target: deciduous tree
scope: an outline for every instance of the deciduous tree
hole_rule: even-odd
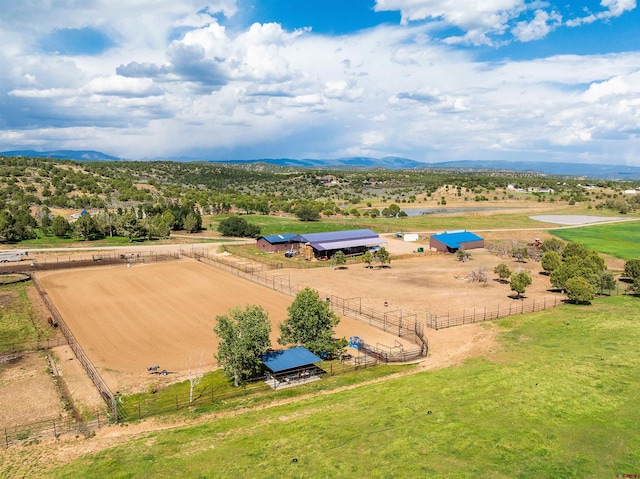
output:
[[[510,286],[511,284],[511,289],[517,293],[517,298],[520,298],[525,292],[527,286],[531,285],[532,281],[529,271],[523,270],[511,275],[511,279]]]
[[[624,275],[625,277],[633,280],[640,279],[640,259],[634,258],[635,259],[630,259],[626,261],[624,269]]]
[[[224,236],[254,237],[258,236],[260,233],[260,227],[250,223],[240,216],[234,215],[220,222],[218,226],[218,231]]]
[[[307,287],[298,293],[294,301],[288,309],[289,316],[280,326],[281,336],[278,341],[281,345],[300,345],[305,347],[315,354],[324,356],[337,354],[336,343],[333,339],[334,328],[339,322],[339,318],[330,308],[330,302],[321,300],[317,291]]]
[[[304,202],[295,206],[294,213],[301,221],[316,221],[320,220],[320,213],[321,209],[309,202]]]
[[[85,240],[89,240],[91,237],[97,233],[97,229],[96,224],[91,215],[87,213],[84,213],[74,222],[73,227],[74,231],[81,237]]]
[[[372,264],[374,260],[374,255],[370,252],[372,251],[367,250],[364,254],[363,256],[363,260],[367,266],[367,268],[372,268]]]
[[[64,237],[68,235],[72,229],[70,224],[68,220],[62,216],[58,215],[53,220],[51,229],[53,234],[58,237]]]
[[[391,259],[390,255],[388,251],[385,247],[381,247],[378,251],[376,255],[377,260],[379,261],[382,267],[384,267],[387,263],[391,264]]]
[[[501,263],[494,268],[494,273],[497,274],[501,283],[511,276],[511,272],[507,264],[505,263]]]
[[[231,309],[227,315],[216,317],[217,324],[214,331],[220,340],[217,353],[215,356],[218,362],[228,376],[232,378],[236,387],[248,379],[260,373],[262,363],[260,357],[268,348],[270,344],[269,336],[271,328],[267,313],[259,306],[247,305],[243,311],[238,307]]]
[[[334,255],[332,259],[332,265],[335,267],[341,267],[346,264],[346,256],[343,251],[339,250]]]

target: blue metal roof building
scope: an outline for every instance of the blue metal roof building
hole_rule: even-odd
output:
[[[329,232],[304,234],[295,236],[292,241],[298,242],[321,243],[337,241],[355,240],[358,239],[373,238],[378,239],[380,236],[369,229],[359,229],[357,230],[352,230]]]
[[[261,250],[268,252],[272,252],[285,251],[289,249],[291,245],[291,241],[296,235],[292,233],[284,233],[280,234],[277,234],[261,236],[257,238],[256,247]]]
[[[484,239],[468,231],[448,231],[443,233],[430,236],[430,248],[443,252],[453,252],[461,248],[465,250],[481,248],[484,248]]]
[[[274,351],[260,355],[265,366],[273,373],[279,373],[315,366],[314,363],[321,362],[321,358],[312,353],[304,347],[297,347],[286,350]]]
[[[317,257],[324,259],[328,258],[336,251],[341,250],[348,254],[359,254],[364,253],[368,247],[380,245],[386,242],[380,239],[379,235],[368,229],[359,229],[357,230],[352,230],[296,235],[291,242],[308,243],[313,249]]]
[[[286,233],[282,234],[265,235],[258,238],[259,239],[263,239],[267,241],[272,244],[286,243],[290,242],[290,240],[296,236],[294,233]]]

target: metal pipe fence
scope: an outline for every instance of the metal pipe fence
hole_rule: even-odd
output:
[[[105,415],[103,411],[97,411],[92,415],[93,419],[84,421],[78,420],[72,417],[60,417],[53,419],[37,421],[17,426],[7,427],[0,429],[2,436],[1,440],[5,448],[16,445],[23,444],[48,438],[55,438],[65,435],[77,435],[82,434],[88,437],[94,431],[110,423],[110,418]]]
[[[563,300],[556,296],[549,298],[545,297],[541,299],[533,299],[529,301],[522,300],[518,303],[513,302],[504,307],[498,306],[493,310],[487,310],[487,307],[481,307],[470,309],[464,309],[461,315],[451,316],[449,312],[446,314],[433,314],[427,313],[426,318],[426,323],[427,327],[437,330],[452,327],[497,319],[510,316],[541,311],[564,304]]]
[[[100,394],[102,398],[110,409],[113,421],[117,422],[119,420],[121,411],[117,402],[112,392],[95,367],[70,329],[66,324],[55,306],[50,300],[48,296],[35,277],[32,280],[35,287],[59,328],[76,357],[85,370]]]
[[[40,339],[29,341],[10,343],[6,343],[0,344],[0,354],[13,354],[33,351],[50,349],[67,344],[66,339],[58,336],[53,338]]]
[[[273,390],[277,391],[280,387],[273,387],[273,376],[264,376],[254,378],[238,387],[222,393],[209,386],[195,389],[191,402],[189,391],[174,395],[160,394],[150,395],[141,401],[124,403],[124,412],[128,420],[140,420],[160,414],[201,407],[212,407],[216,404],[224,404],[230,401],[246,397],[269,393]],[[377,366],[381,362],[376,360],[362,361],[355,360],[348,362],[332,362],[327,365],[323,365],[323,374],[331,377]]]
[[[63,269],[103,266],[109,266],[136,263],[144,263],[176,260],[180,260],[181,254],[177,251],[153,251],[149,250],[132,253],[131,252],[121,253],[117,251],[68,255],[44,256],[24,261],[0,265],[0,273],[6,272],[25,273]]]
[[[428,352],[428,343],[424,334],[424,330],[419,323],[416,315],[412,315],[403,317],[402,310],[396,310],[392,312],[376,310],[362,306],[361,298],[344,298],[324,292],[318,291],[320,298],[324,298],[330,305],[331,310],[339,314],[350,317],[400,337],[404,337],[420,346],[413,355],[415,357],[426,356]],[[271,289],[292,296],[296,295],[305,288],[305,286],[292,282],[287,274],[273,274],[253,265],[223,256],[213,256],[206,250],[192,250],[183,251],[184,255],[191,258]],[[404,361],[394,356],[388,356],[390,361]]]

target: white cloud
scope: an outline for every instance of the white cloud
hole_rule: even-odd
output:
[[[630,94],[635,96],[640,94],[640,70],[628,75],[616,76],[605,81],[591,84],[588,89],[583,95],[584,99],[589,102],[594,102],[609,98],[616,96],[626,96]]]
[[[402,15],[402,22],[406,24],[410,22],[428,20],[443,24],[457,27],[463,31],[463,35],[449,37],[445,42],[451,44],[490,45],[495,43],[491,36],[496,35],[501,36],[509,27],[509,22],[518,17],[528,8],[524,0],[487,0],[483,1],[469,0],[376,0],[375,11],[400,11]]]
[[[149,79],[144,79],[130,78],[114,75],[113,76],[96,78],[89,82],[85,88],[85,92],[102,95],[110,95],[128,97],[135,97],[156,96],[162,94],[162,90]]]
[[[523,21],[517,23],[516,27],[513,28],[512,33],[520,41],[525,42],[537,40],[545,37],[554,29],[561,25],[562,17],[555,12],[549,13],[543,10],[536,10],[534,19],[529,22]]]
[[[94,149],[129,158],[198,154],[209,158],[287,156],[325,157],[349,155],[406,156],[422,161],[490,157],[497,152],[516,152],[522,158],[566,159],[564,147],[598,162],[611,152],[628,154],[634,129],[639,130],[640,52],[605,55],[557,55],[525,61],[502,60],[479,62],[473,49],[458,49],[455,44],[495,44],[512,39],[531,42],[562,26],[560,15],[546,3],[515,0],[460,1],[448,0],[379,0],[376,9],[401,9],[405,25],[387,25],[337,37],[316,34],[308,30],[286,31],[279,23],[253,24],[242,30],[224,26],[202,9],[207,6],[233,14],[235,2],[174,1],[108,2],[55,1],[50,4],[28,0],[7,6],[16,20],[9,31],[0,31],[0,40],[7,41],[0,50],[0,149],[11,149],[15,146],[55,145],[61,148]],[[43,28],[82,27],[88,20],[115,41],[117,46],[97,56],[55,56],[32,49]],[[443,42],[432,38],[436,28],[454,26],[461,32]],[[610,15],[630,9],[635,2],[603,2]],[[34,9],[32,19],[23,4]]]
[[[597,13],[590,13],[586,16],[570,20],[566,22],[566,26],[574,27],[595,22],[601,20],[606,20],[612,18],[618,17],[624,13],[632,10],[636,8],[636,0],[601,0],[600,5],[605,8],[605,10]]]

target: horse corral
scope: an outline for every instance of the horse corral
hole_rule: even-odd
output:
[[[212,369],[218,366],[213,355],[217,350],[218,339],[213,331],[216,316],[227,314],[230,308],[251,304],[260,305],[267,311],[272,323],[271,339],[273,347],[277,347],[278,326],[287,316],[287,309],[293,300],[291,296],[280,293],[195,261],[187,260],[157,264],[149,264],[112,268],[89,268],[70,271],[46,272],[39,275],[40,283],[89,357],[113,391],[130,392],[145,390],[150,381],[175,381],[186,377],[190,358],[201,355],[204,360],[203,367]],[[339,337],[360,334],[375,342],[393,342],[393,336],[368,325],[349,318],[343,318],[335,331]],[[162,369],[154,367],[162,363]],[[172,374],[162,375],[165,370]]]

